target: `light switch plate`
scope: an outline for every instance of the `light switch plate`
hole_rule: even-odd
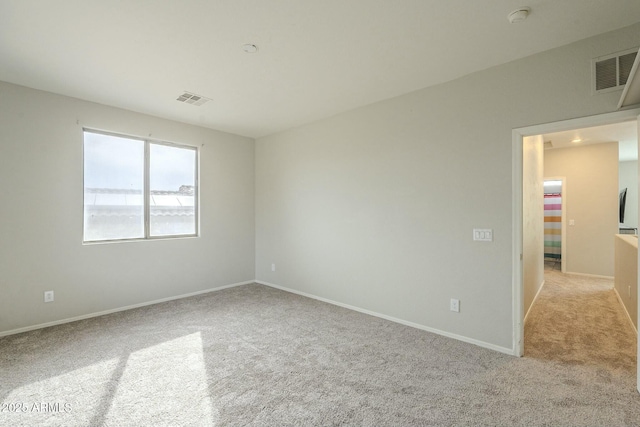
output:
[[[491,241],[493,240],[492,229],[474,229],[473,232],[473,240],[476,241]]]

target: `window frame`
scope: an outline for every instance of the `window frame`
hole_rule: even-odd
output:
[[[199,183],[200,179],[200,166],[199,168],[200,154],[199,147],[191,145],[177,143],[154,139],[135,136],[90,128],[82,127],[82,168],[83,214],[82,241],[83,245],[88,245],[109,243],[132,242],[174,239],[195,238],[200,237],[200,217],[199,210],[200,188]],[[100,135],[111,136],[144,142],[143,177],[143,237],[96,240],[85,240],[85,200],[86,196],[85,175],[85,166],[86,162],[85,153],[85,133],[92,133]],[[195,155],[194,166],[194,225],[195,229],[193,234],[179,234],[152,236],[150,233],[151,224],[150,223],[151,200],[150,179],[150,148],[152,144],[194,151]]]

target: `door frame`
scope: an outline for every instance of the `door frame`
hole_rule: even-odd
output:
[[[520,357],[524,355],[524,316],[523,243],[523,141],[524,137],[596,126],[612,124],[630,121],[637,121],[640,114],[640,108],[634,108],[625,110],[543,124],[512,129],[512,321],[512,346],[514,355]],[[638,368],[638,377],[640,382],[640,362]]]

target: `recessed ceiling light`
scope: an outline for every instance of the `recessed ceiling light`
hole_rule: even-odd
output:
[[[578,137],[579,138],[575,138],[570,142],[574,143],[578,143],[582,142],[582,139]]]
[[[510,23],[518,23],[523,21],[527,18],[531,11],[532,10],[528,7],[522,7],[515,10],[508,14],[507,18]]]
[[[246,44],[244,45],[243,46],[243,50],[247,53],[255,53],[258,51],[258,47],[256,45],[252,44]]]

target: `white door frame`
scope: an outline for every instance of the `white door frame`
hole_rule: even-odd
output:
[[[544,124],[513,129],[512,134],[512,264],[512,317],[513,321],[512,330],[512,346],[514,355],[520,357],[524,355],[524,301],[522,256],[523,252],[523,214],[522,210],[523,198],[523,138],[529,136],[618,123],[637,120],[640,115],[640,108],[626,110]],[[640,362],[638,368],[638,375],[640,379]]]

